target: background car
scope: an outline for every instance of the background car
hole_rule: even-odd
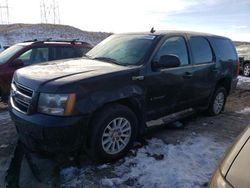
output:
[[[231,147],[225,156],[222,162],[214,174],[210,183],[210,188],[231,188],[235,187],[244,188],[249,188],[250,186],[250,175],[249,171],[250,167],[250,159],[249,161],[250,155],[250,127],[248,127],[239,137],[235,144]]]
[[[10,88],[12,78],[14,71],[22,67],[43,62],[48,61],[63,59],[78,57],[81,57],[93,47],[89,43],[75,40],[52,40],[50,39],[42,41],[39,41],[35,39],[35,40],[16,44],[10,47],[1,53],[0,54],[0,95],[3,99],[7,98]]]

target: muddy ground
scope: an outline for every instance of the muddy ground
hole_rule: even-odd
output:
[[[156,126],[144,136],[144,139],[157,138],[162,140],[167,144],[177,144],[190,137],[202,136],[207,137],[212,135],[217,141],[219,143],[230,145],[235,139],[250,123],[250,113],[246,110],[250,105],[250,89],[249,85],[245,85],[240,87],[231,94],[228,98],[224,112],[220,115],[212,118],[202,114],[194,114],[180,122],[184,125],[180,128],[175,128],[172,123],[161,126]],[[26,156],[23,158],[20,171],[19,187],[37,187],[35,188],[44,187],[85,187],[84,185],[66,186],[65,180],[62,180],[62,174],[59,172],[64,168],[74,165],[74,161],[68,160],[64,161],[64,163],[36,156],[32,156],[32,160],[38,169],[41,182],[38,181],[32,172],[27,162]],[[4,179],[14,153],[14,149],[17,142],[17,135],[12,121],[11,121],[7,111],[7,105],[0,103],[1,110],[0,113],[0,188],[5,187]],[[100,184],[100,180],[106,177],[110,177],[110,173],[111,169],[104,170],[106,171],[95,170],[88,176],[86,176],[86,180],[81,180],[82,184],[87,181],[88,187],[110,187],[110,184]],[[98,169],[96,164],[92,164],[84,155],[81,157],[80,166],[87,165],[92,166],[92,169]],[[118,187],[133,187],[137,183],[127,181]],[[144,142],[137,144],[140,148],[145,144]],[[206,182],[203,186],[207,186]]]

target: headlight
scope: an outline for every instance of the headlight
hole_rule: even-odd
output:
[[[63,116],[66,115],[71,115],[75,101],[75,94],[55,94],[41,93],[39,98],[38,107],[38,112],[44,113],[46,114]]]
[[[209,188],[232,188],[232,187],[224,178],[221,173],[219,169],[217,169],[217,170],[213,176],[209,186]]]

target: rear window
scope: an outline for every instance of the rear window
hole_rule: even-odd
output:
[[[226,61],[236,61],[237,59],[237,54],[235,48],[232,43],[229,39],[217,38],[213,38],[211,41],[211,43],[215,51],[216,56],[217,60]]]
[[[205,38],[201,37],[191,37],[190,40],[190,44],[192,52],[193,59],[193,63],[195,64],[199,64],[208,63],[212,62],[213,57],[212,52],[210,46],[208,42]]]

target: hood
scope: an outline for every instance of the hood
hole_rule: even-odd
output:
[[[34,90],[38,90],[41,87],[45,85],[51,85],[52,82],[55,87],[56,85],[69,84],[81,80],[92,77],[121,71],[131,69],[131,67],[112,64],[107,62],[103,62],[98,60],[94,60],[83,58],[78,59],[60,60],[58,61],[48,62],[19,69],[15,73],[14,77],[15,81],[21,84]]]

